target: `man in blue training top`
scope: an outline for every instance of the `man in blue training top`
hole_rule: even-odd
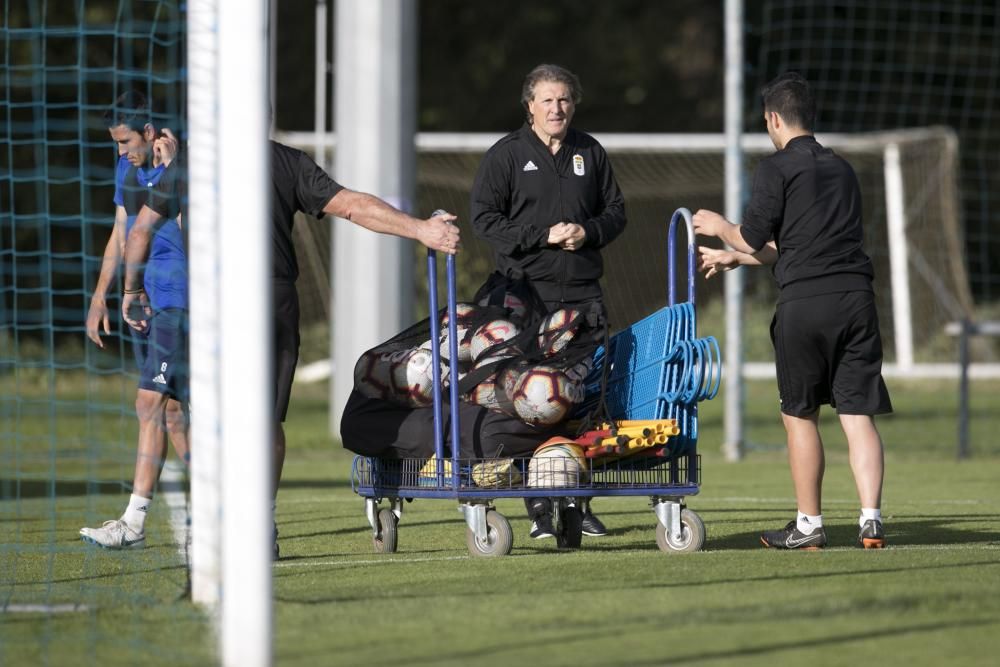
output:
[[[112,550],[144,547],[144,521],[166,453],[165,433],[169,434],[178,456],[187,464],[189,456],[187,400],[189,370],[187,347],[188,318],[187,263],[180,217],[175,216],[158,226],[151,238],[148,262],[141,287],[136,289],[147,297],[152,312],[143,326],[134,327],[133,341],[140,377],[135,408],[140,424],[133,492],[121,518],[105,522],[101,528],[81,528],[80,535],[86,541]],[[131,90],[120,96],[105,115],[110,134],[118,146],[119,160],[116,172],[116,213],[115,226],[105,251],[100,275],[87,318],[87,335],[101,348],[100,328],[110,335],[110,324],[105,299],[125,252],[126,239],[132,234],[138,217],[178,150],[177,140],[168,129],[158,133],[152,123],[145,97]]]

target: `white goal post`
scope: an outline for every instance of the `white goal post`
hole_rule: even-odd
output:
[[[271,350],[269,182],[267,128],[266,52],[247,50],[246,45],[266,43],[266,2],[235,3],[216,0],[192,0],[188,5],[188,53],[189,203],[185,222],[189,227],[191,340],[192,470],[192,599],[209,609],[217,623],[221,665],[264,666],[272,663],[271,515],[270,506],[273,399],[268,391]]]

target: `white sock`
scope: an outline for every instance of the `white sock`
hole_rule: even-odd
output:
[[[151,498],[146,498],[133,494],[130,497],[129,503],[122,517],[122,518],[131,529],[139,533],[143,532],[148,509],[151,502]]]
[[[815,529],[821,528],[823,524],[822,519],[822,515],[807,515],[801,512],[797,512],[797,529],[802,533],[806,535],[812,534]]]
[[[859,520],[859,527],[863,527],[865,522],[868,520],[875,520],[881,523],[882,518],[880,508],[862,508]]]

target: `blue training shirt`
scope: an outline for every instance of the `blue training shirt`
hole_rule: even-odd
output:
[[[188,309],[188,288],[187,261],[181,229],[175,218],[164,221],[154,234],[144,275],[144,288],[154,311],[173,308]],[[138,187],[148,191],[158,183],[164,171],[164,166],[136,169],[136,183],[126,184],[125,180],[132,167],[126,156],[120,156],[116,170],[114,203],[118,206],[125,206],[125,198],[123,190],[127,187]],[[127,211],[126,237],[131,230],[138,213],[137,211]],[[139,200],[139,209],[145,200],[143,195]]]

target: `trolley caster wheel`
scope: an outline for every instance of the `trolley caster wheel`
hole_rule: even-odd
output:
[[[374,548],[376,553],[395,553],[397,550],[398,536],[397,524],[398,526],[398,518],[392,510],[388,508],[384,508],[379,511],[377,516],[379,525],[379,535],[373,537]]]
[[[701,550],[704,544],[706,535],[704,523],[696,513],[687,509],[683,509],[680,516],[681,530],[681,539],[677,541],[671,539],[666,527],[658,521],[656,528],[656,539],[658,547],[664,552],[693,552]]]
[[[471,528],[467,528],[467,546],[471,556],[482,557],[495,557],[508,555],[512,550],[513,536],[511,527],[507,518],[498,512],[489,510],[486,514],[487,526],[487,536],[485,541],[480,540]]]
[[[559,526],[556,538],[557,540],[557,547],[561,549],[579,549],[582,541],[582,512],[577,506],[569,506],[560,511]]]

